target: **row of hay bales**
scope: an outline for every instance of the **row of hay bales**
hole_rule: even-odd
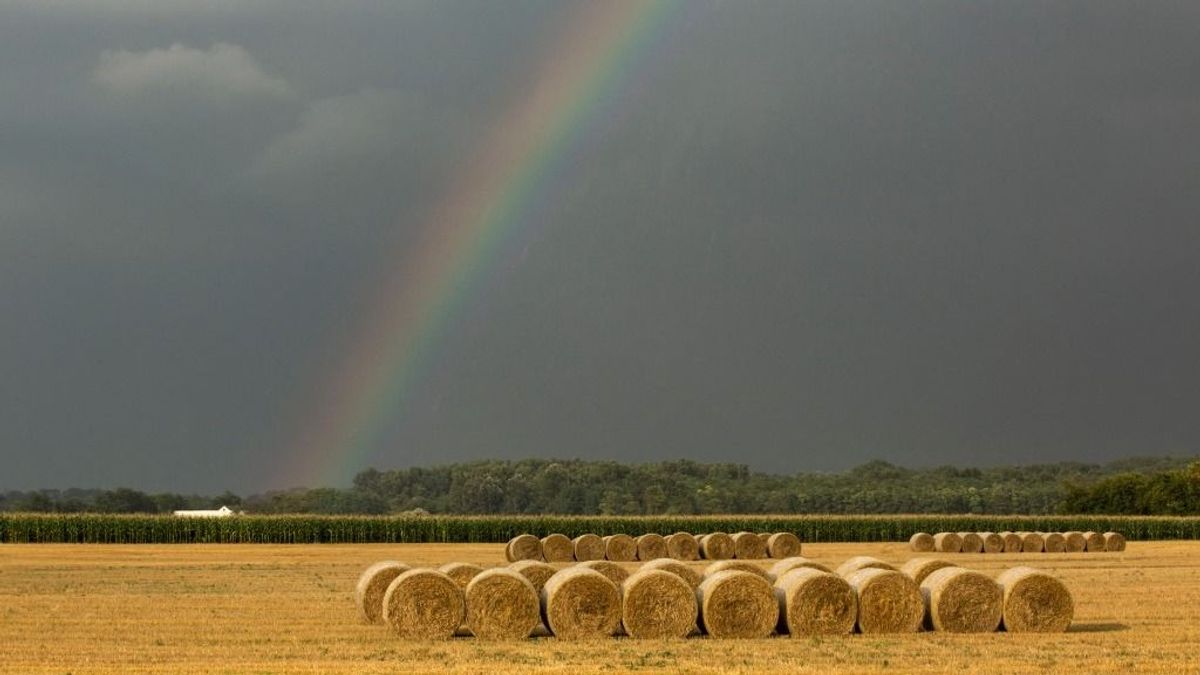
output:
[[[854,557],[835,570],[800,556],[780,560],[767,569],[746,561],[722,560],[701,571],[669,557],[648,561],[633,573],[611,561],[593,560],[559,569],[543,561],[525,560],[490,569],[467,563],[450,563],[438,569],[416,569],[395,561],[376,563],[363,573],[356,588],[357,609],[364,622],[385,624],[394,633],[406,639],[446,639],[463,628],[481,639],[524,639],[542,628],[560,639],[604,638],[619,635],[647,639],[679,638],[701,634],[716,638],[765,638],[775,633],[797,636],[852,633],[911,633],[923,629],[951,632],[1051,632],[1067,630],[1075,607],[1068,589],[1054,577],[1027,567],[1012,568],[994,579],[943,560],[919,557],[898,568],[876,558]]]
[[[709,560],[786,558],[801,555],[801,540],[791,532],[763,533],[741,532],[733,534],[718,532],[695,536],[685,531],[665,536],[655,533],[649,533],[636,537],[624,534],[601,536],[594,534],[584,534],[571,539],[562,534],[552,534],[539,538],[531,534],[521,534],[510,540],[504,549],[508,562],[527,560],[550,562],[583,562],[597,560],[620,562],[647,561],[668,558],[684,561],[704,559]]]
[[[1051,532],[943,532],[933,535],[921,531],[910,538],[911,549],[916,552],[967,553],[1000,553],[1117,552],[1125,550],[1126,540],[1122,534],[1115,532],[1081,532],[1074,531],[1065,533]]]

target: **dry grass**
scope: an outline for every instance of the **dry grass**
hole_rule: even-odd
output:
[[[575,643],[546,638],[500,643],[463,638],[433,643],[401,642],[381,627],[359,623],[353,600],[354,583],[366,566],[391,558],[430,568],[455,560],[492,567],[503,564],[503,544],[357,545],[0,545],[0,672],[27,675],[137,673],[360,673],[435,672],[449,675],[636,671],[751,674],[765,672],[946,673],[975,672],[990,664],[1006,673],[1200,673],[1200,583],[1200,542],[1134,542],[1122,553],[1061,554],[1033,559],[1019,553],[969,557],[968,566],[994,578],[1004,569],[1032,562],[1067,583],[1076,600],[1074,623],[1067,633],[958,635],[935,633],[731,641],[697,639],[665,643],[617,639]],[[855,555],[871,555],[898,565],[916,555],[904,544],[805,544],[805,556],[833,567]]]

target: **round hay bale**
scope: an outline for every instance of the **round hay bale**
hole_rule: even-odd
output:
[[[595,534],[588,533],[578,536],[572,540],[574,551],[574,559],[579,561],[604,560],[606,551],[605,544],[602,538]]]
[[[547,562],[569,562],[574,561],[574,545],[571,539],[562,534],[553,533],[541,539],[541,549],[543,558]]]
[[[1040,553],[1044,551],[1045,544],[1044,540],[1039,534],[1032,532],[1017,532],[1018,536],[1022,538],[1022,547],[1021,551],[1025,553]]]
[[[862,569],[873,568],[896,571],[896,567],[880,559],[869,556],[857,556],[847,560],[837,568],[836,573],[840,576],[845,577]]]
[[[943,553],[957,553],[962,552],[962,539],[957,533],[949,532],[943,532],[934,535],[935,545],[936,551]]]
[[[625,562],[635,560],[637,553],[637,543],[631,536],[624,534],[616,534],[603,537],[606,548],[606,559],[612,561],[618,561]]]
[[[765,578],[745,571],[727,570],[704,578],[696,592],[700,609],[700,625],[707,634],[716,638],[764,638],[770,636],[778,622],[779,606],[771,584]]]
[[[541,622],[539,593],[525,576],[509,568],[493,568],[476,575],[467,585],[464,592],[466,607],[466,625],[475,637],[489,640],[526,639]]]
[[[734,558],[746,560],[761,559],[766,558],[766,548],[757,533],[743,531],[734,534],[732,537],[734,544]]]
[[[619,589],[612,581],[596,570],[577,566],[559,571],[547,581],[541,592],[542,618],[552,634],[561,639],[587,639],[606,638],[613,635],[621,621],[621,602]]]
[[[790,570],[775,581],[775,592],[779,606],[778,632],[788,634],[793,637],[818,634],[845,634],[853,631],[858,613],[858,597],[853,587],[840,576],[809,567],[798,567]]]
[[[1005,571],[996,580],[1003,590],[1003,628],[1009,632],[1064,632],[1070,625],[1073,617],[1074,605],[1071,593],[1061,581],[1041,571],[1027,567],[1017,567]]]
[[[690,584],[678,575],[662,569],[648,569],[644,567],[625,580],[622,586],[621,619],[625,631],[631,638],[654,639],[683,638],[693,631],[697,626],[698,608],[695,590]]]
[[[1002,532],[1001,535],[1004,541],[1004,553],[1020,553],[1023,549],[1023,544],[1021,536],[1013,532]]]
[[[690,561],[699,559],[699,548],[697,540],[690,533],[684,532],[678,532],[665,537],[668,557],[677,560]]]
[[[954,563],[941,559],[924,557],[910,559],[901,567],[901,571],[912,579],[919,587],[927,577],[934,572],[941,569],[951,567],[959,567]]]
[[[614,562],[606,560],[594,560],[577,564],[576,567],[592,569],[602,574],[616,585],[619,589],[630,574],[625,568]]]
[[[474,577],[483,571],[482,567],[474,564],[461,562],[453,562],[444,564],[438,570],[453,579],[459,587],[464,589]]]
[[[423,640],[447,639],[452,637],[465,618],[465,602],[463,590],[446,574],[431,569],[411,569],[395,578],[388,587],[383,600],[383,620],[392,632],[403,638]]]
[[[410,569],[409,565],[394,561],[382,561],[369,566],[360,576],[355,589],[355,602],[361,620],[367,623],[382,623],[383,599],[389,584],[397,577]]]
[[[636,538],[636,556],[638,560],[647,561],[668,557],[668,550],[665,538],[661,535],[654,533],[647,533]]]
[[[684,580],[694,589],[698,587],[703,578],[702,574],[692,567],[672,558],[660,558],[646,563],[638,570],[660,570],[669,572],[675,574]]]
[[[990,532],[982,532],[977,534],[981,538],[983,545],[982,552],[988,554],[1001,553],[1004,551],[1005,543],[1003,537],[998,534]]]
[[[933,552],[935,549],[935,541],[934,536],[924,532],[919,532],[912,535],[909,541],[911,550],[915,552]]]
[[[911,578],[899,571],[879,568],[862,568],[845,578],[850,585],[855,588],[859,602],[857,626],[860,633],[911,633],[920,630],[925,611],[924,603],[919,587]]]
[[[779,559],[785,559],[800,556],[802,551],[802,542],[798,536],[790,532],[778,532],[771,535],[767,541],[767,549],[769,557]]]
[[[982,553],[984,546],[983,539],[977,533],[971,532],[959,532],[958,534],[962,542],[961,553]]]
[[[769,555],[769,540],[773,533],[765,532],[758,532],[757,535],[763,543],[764,549],[768,551],[768,557]]]
[[[1126,546],[1126,540],[1124,536],[1117,532],[1106,532],[1103,536],[1105,540],[1105,550],[1111,552],[1120,552],[1125,550]]]
[[[981,573],[957,567],[945,567],[929,574],[920,585],[926,609],[926,627],[933,630],[957,633],[980,633],[996,631],[1000,624],[1003,606],[1002,589],[995,581]]]
[[[1043,537],[1044,543],[1044,550],[1048,553],[1062,553],[1066,552],[1066,541],[1064,536],[1059,533],[1039,533]]]
[[[706,578],[724,571],[731,570],[743,571],[758,575],[769,582],[773,580],[767,571],[754,563],[743,560],[730,559],[732,560],[723,560],[711,563],[705,568],[704,575]]]
[[[1066,548],[1066,552],[1071,553],[1084,552],[1086,549],[1087,542],[1082,532],[1074,531],[1063,533]]]
[[[523,560],[543,560],[542,547],[541,540],[535,536],[530,534],[522,534],[511,539],[506,547],[506,559],[510,562],[515,562]]]
[[[731,559],[735,552],[735,546],[733,538],[728,534],[720,532],[703,535],[700,540],[700,554],[703,559],[716,560]]]
[[[825,572],[833,573],[834,571],[824,565],[801,556],[793,556],[775,562],[768,571],[771,579],[777,580],[793,569],[802,568],[810,568]]]
[[[541,561],[527,560],[522,560],[509,565],[508,568],[521,574],[529,580],[536,590],[540,592],[547,580],[555,574],[558,570],[550,564]]]
[[[1088,531],[1083,533],[1085,540],[1085,550],[1088,552],[1102,552],[1106,551],[1106,542],[1103,534],[1092,531]]]

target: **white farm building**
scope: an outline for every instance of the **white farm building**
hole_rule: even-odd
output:
[[[226,506],[223,506],[219,509],[213,510],[177,510],[172,513],[176,516],[183,517],[218,518],[228,517],[234,515],[234,512]]]

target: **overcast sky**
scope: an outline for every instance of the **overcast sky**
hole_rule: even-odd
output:
[[[481,458],[553,456],[642,461],[672,458],[742,462],[767,471],[838,470],[876,457],[908,465],[1017,463],[1195,452],[1200,443],[1200,8],[1196,2],[711,2],[687,0],[631,68],[640,83],[604,103],[599,130],[526,217],[527,242],[489,261],[495,270],[429,353],[431,364],[366,461],[381,469]],[[0,488],[92,486],[211,492],[275,489],[295,459],[295,434],[319,410],[382,281],[404,260],[397,255],[500,115],[518,99],[578,7],[568,2],[366,2],[110,0],[0,0]]]

